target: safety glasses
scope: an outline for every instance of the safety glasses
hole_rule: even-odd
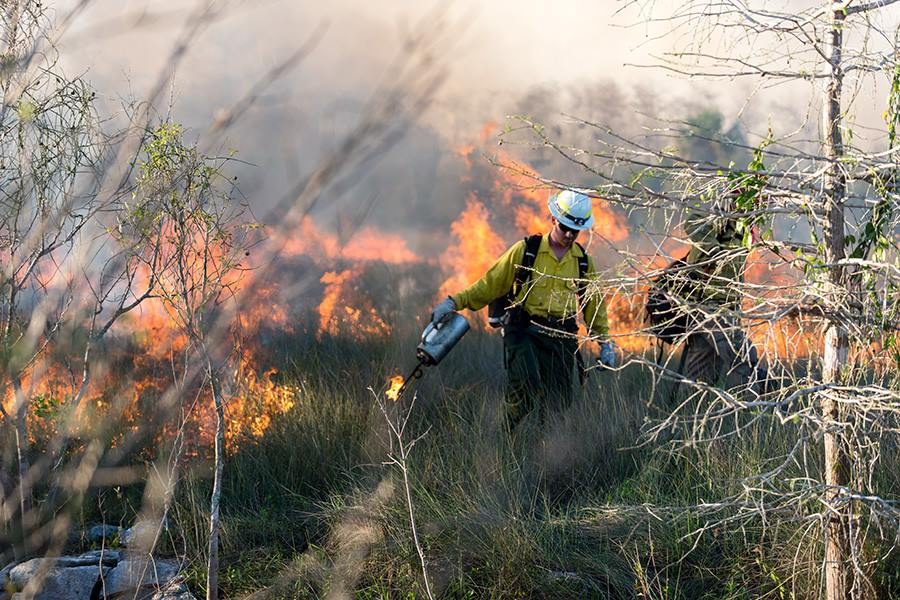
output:
[[[565,233],[572,233],[576,234],[580,231],[579,230],[569,227],[565,225],[561,222],[557,220],[557,224],[562,232]]]

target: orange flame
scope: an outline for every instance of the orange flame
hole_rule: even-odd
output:
[[[459,291],[482,276],[507,245],[510,236],[501,236],[488,224],[487,211],[472,191],[467,202],[466,208],[451,228],[458,242],[444,254],[442,262],[452,268],[451,275],[440,288],[440,297]],[[544,232],[550,227],[546,202],[550,192],[535,169],[500,151],[497,159],[504,167],[495,172],[491,190],[500,201],[491,206],[500,214],[497,222],[515,223],[515,235]],[[614,292],[607,299],[611,332],[620,346],[629,351],[642,352],[651,348],[656,340],[641,332],[646,327],[644,303],[649,282],[638,276],[634,289]],[[800,357],[816,351],[818,344],[802,323],[786,319],[764,327],[750,327],[750,336],[762,352],[770,355]],[[625,242],[630,235],[624,214],[612,208],[607,201],[595,198],[593,210],[595,221],[592,231],[611,243]],[[796,275],[782,265],[776,268],[757,251],[750,256],[746,278],[749,283],[775,284],[785,290],[795,283]],[[682,256],[686,249],[683,232],[676,232],[663,246],[668,256]],[[649,260],[646,269],[659,269],[666,265],[667,259],[662,255]],[[468,168],[472,168],[470,157],[475,149],[466,146],[461,152]],[[493,126],[485,126],[486,136],[493,132]]]
[[[499,176],[494,183],[494,191],[506,205],[515,205],[517,227],[524,232],[535,233],[549,229],[549,212],[547,204],[551,190],[541,183],[541,178],[538,172],[528,164],[515,160],[507,153],[500,151],[497,158],[503,166],[499,171]],[[627,220],[621,212],[613,209],[606,200],[594,198],[592,212],[596,221],[590,231],[611,242],[620,242],[626,240],[629,236]],[[521,202],[520,198],[527,203]]]
[[[813,321],[791,317],[786,317],[774,322],[767,322],[761,326],[751,322],[749,330],[750,339],[756,344],[762,353],[776,359],[807,357],[821,350],[821,335],[820,326]],[[753,250],[748,258],[745,280],[748,284],[765,285],[767,289],[751,290],[758,298],[748,298],[744,308],[751,312],[754,304],[769,301],[782,304],[789,301],[797,293],[800,276],[788,263],[765,249],[758,248]]]
[[[261,380],[254,369],[248,369],[239,380],[241,393],[229,399],[227,414],[226,443],[235,444],[240,438],[248,436],[255,438],[261,437],[271,424],[272,417],[286,413],[295,405],[296,393],[294,388],[272,382],[272,377],[278,372],[274,369],[270,369],[264,373]]]
[[[475,150],[475,146],[471,144],[465,145],[457,149],[456,153],[463,161],[464,165],[467,170],[471,170],[472,166],[472,162],[471,157]]]
[[[320,281],[326,285],[322,300],[319,306],[319,324],[318,335],[328,334],[335,335],[346,334],[357,339],[367,337],[388,335],[391,330],[390,326],[381,318],[369,301],[354,291],[353,283],[360,277],[361,270],[359,266],[339,272],[333,271],[325,272]]]
[[[505,249],[506,245],[502,238],[493,230],[488,221],[487,210],[474,194],[469,195],[465,209],[451,226],[451,231],[458,242],[449,246],[440,259],[448,268],[451,275],[440,287],[438,296],[443,297],[463,289],[481,277]]]
[[[280,242],[285,256],[306,256],[319,270],[324,287],[318,310],[317,335],[386,336],[392,331],[386,316],[377,312],[375,304],[359,283],[368,265],[376,261],[395,265],[420,263],[423,259],[409,248],[406,237],[367,226],[344,237],[319,229],[308,216]],[[491,194],[490,212],[474,189],[468,193],[464,209],[450,228],[453,239],[440,258],[448,273],[438,293],[441,297],[460,291],[481,277],[512,241],[526,234],[549,230],[548,189],[535,169],[494,148],[500,162],[509,168],[489,170],[490,181],[480,186]],[[150,298],[115,327],[127,331],[126,348],[109,361],[127,361],[131,370],[125,383],[113,367],[97,371],[70,428],[89,428],[112,412],[116,395],[131,403],[124,413],[125,429],[142,426],[141,405],[163,394],[172,384],[172,366],[186,354],[190,341],[178,326],[178,316],[158,298]],[[265,370],[264,350],[250,346],[239,349],[228,406],[227,445],[251,443],[297,403],[297,388],[278,382],[275,370]],[[71,371],[49,360],[41,362],[23,381],[24,395],[38,400],[28,415],[29,437],[47,437],[57,425],[55,415],[76,386]],[[644,328],[644,300],[648,282],[638,279],[633,288],[611,294],[608,301],[609,322],[617,343],[628,351],[648,351],[655,341],[639,331]],[[814,324],[785,318],[773,324],[748,327],[749,334],[762,352],[779,357],[799,357],[820,351],[821,339]],[[293,317],[278,299],[278,287],[254,282],[253,302],[242,309],[235,326],[251,332],[263,324],[288,331]],[[748,263],[747,282],[779,285],[781,290],[761,299],[784,300],[799,276],[785,263],[778,264],[764,252],[753,252]],[[629,239],[626,216],[603,199],[594,199],[594,233],[615,244]],[[207,390],[197,390],[200,400],[190,425],[197,446],[212,444],[215,416]],[[488,145],[498,126],[488,122],[481,132],[481,140],[457,151],[468,172],[463,181],[476,186],[476,149]],[[65,272],[46,272],[40,276],[45,285],[64,285],[68,280]],[[663,247],[667,255],[681,256],[683,246],[676,231]],[[386,397],[396,400],[405,381],[399,375],[391,378]],[[13,410],[12,386],[8,386],[2,399],[7,410]],[[645,269],[665,267],[664,256],[648,260]],[[247,280],[237,278],[232,284],[236,290],[252,282],[252,272]]]
[[[344,247],[341,252],[341,257],[348,260],[364,262],[377,260],[392,264],[414,263],[420,261],[420,257],[408,248],[405,239],[398,235],[383,233],[369,226],[358,231]]]
[[[356,284],[364,272],[366,264],[376,261],[391,264],[407,264],[421,262],[421,258],[409,248],[405,238],[399,235],[383,232],[373,227],[363,227],[343,240],[337,235],[320,230],[309,216],[303,219],[297,232],[289,238],[279,240],[284,254],[288,256],[306,256],[325,271],[319,281],[325,285],[318,308],[319,320],[317,335],[349,335],[357,339],[390,334],[391,328],[375,308],[370,298]],[[335,268],[340,264],[348,264],[347,268]]]

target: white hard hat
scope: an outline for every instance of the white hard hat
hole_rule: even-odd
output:
[[[577,230],[585,230],[591,228],[594,222],[591,198],[586,195],[568,190],[564,190],[550,195],[548,202],[548,207],[553,217],[569,228]]]

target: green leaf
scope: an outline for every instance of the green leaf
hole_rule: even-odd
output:
[[[34,103],[24,100],[19,102],[17,109],[17,113],[20,120],[25,123],[31,122],[36,114],[36,107]]]

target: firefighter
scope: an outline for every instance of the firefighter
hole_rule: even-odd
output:
[[[578,365],[580,376],[584,373],[576,337],[579,305],[589,331],[601,340],[600,364],[606,367],[614,367],[616,358],[614,347],[609,337],[605,299],[583,293],[585,281],[595,277],[594,263],[576,239],[581,231],[590,229],[594,222],[591,199],[583,194],[565,190],[551,194],[548,203],[551,227],[548,233],[524,239],[514,244],[493,264],[479,281],[442,301],[433,311],[432,320],[438,320],[449,312],[465,308],[476,311],[492,303],[492,318],[496,304],[501,303],[505,367],[507,372],[505,403],[507,425],[512,429],[528,414],[536,409],[542,421],[549,409],[563,409],[571,403],[573,392],[573,378]]]
[[[768,379],[768,373],[760,362],[757,350],[741,328],[739,314],[743,297],[742,286],[749,248],[744,242],[745,234],[734,215],[737,210],[733,200],[742,192],[738,190],[725,194],[712,214],[692,214],[685,220],[684,227],[692,246],[685,260],[688,266],[686,271],[691,283],[686,291],[691,309],[683,359],[683,373],[687,378],[714,385],[724,379],[728,387],[742,386],[757,396],[761,393]],[[751,242],[755,234],[754,230],[750,235]]]

